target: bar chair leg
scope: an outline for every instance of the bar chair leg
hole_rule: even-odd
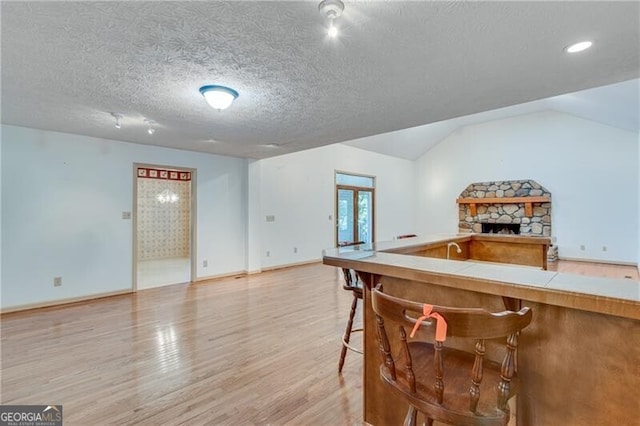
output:
[[[355,315],[358,302],[358,298],[354,295],[351,307],[349,318],[343,339],[342,340],[342,348],[339,363],[339,374],[342,371],[346,356],[347,349],[351,349],[357,352],[361,352],[354,348],[350,347],[349,343],[351,334],[353,330],[353,322]]]

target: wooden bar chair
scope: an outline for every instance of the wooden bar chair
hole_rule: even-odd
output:
[[[493,313],[477,308],[458,308],[430,305],[407,300],[384,294],[379,285],[372,293],[372,306],[376,315],[377,329],[381,355],[380,376],[386,387],[406,401],[409,406],[404,425],[416,425],[418,411],[423,414],[427,425],[432,425],[434,421],[452,425],[506,425],[510,418],[508,400],[515,395],[519,384],[515,368],[515,362],[518,333],[532,321],[532,311],[525,307],[518,312],[508,311]],[[485,340],[504,338],[504,345],[499,345],[504,353],[501,363],[485,359]],[[475,354],[455,349],[444,343],[450,338],[456,338],[456,346],[460,346],[465,338],[475,342]]]
[[[339,363],[339,374],[342,371],[346,356],[347,350],[350,350],[360,354],[364,354],[362,350],[350,344],[351,333],[362,332],[364,328],[353,328],[353,324],[357,309],[358,301],[363,299],[363,287],[359,280],[355,271],[347,268],[342,268],[345,284],[343,285],[343,289],[351,292],[353,296],[348,320],[345,332],[342,339],[342,345]],[[364,244],[364,242],[344,242],[339,244],[339,247],[356,246],[354,245]]]

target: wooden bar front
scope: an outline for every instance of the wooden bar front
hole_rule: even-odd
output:
[[[325,255],[323,263],[355,269],[366,284],[364,295],[364,421],[373,425],[401,424],[408,407],[384,388],[379,376],[379,356],[374,314],[371,307],[371,287],[383,283],[385,292],[401,297],[429,303],[466,307],[482,307],[497,311],[504,310],[504,297],[533,309],[533,320],[519,338],[518,369],[522,384],[517,400],[516,414],[519,426],[558,425],[639,425],[640,405],[637,392],[640,387],[640,300],[638,282],[628,281],[633,290],[629,299],[617,299],[550,288],[556,280],[559,285],[573,278],[552,272],[490,265],[499,275],[504,268],[507,274],[542,274],[542,282],[550,281],[547,285],[529,285],[476,277],[462,272],[450,273],[441,271],[452,266],[449,260],[436,260],[443,270],[430,270],[431,266],[420,266],[415,256],[385,253],[372,249],[370,257],[363,253]],[[576,285],[587,278],[576,276]],[[465,267],[465,262],[456,262],[454,266]],[[425,260],[425,265],[431,265],[434,261]]]

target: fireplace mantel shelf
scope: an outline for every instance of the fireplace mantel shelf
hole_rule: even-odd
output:
[[[476,204],[512,204],[525,203],[525,212],[526,216],[532,216],[533,214],[532,203],[546,203],[551,201],[549,197],[539,196],[532,196],[530,197],[504,197],[482,198],[459,198],[455,201],[459,204],[470,204],[470,212],[472,216],[477,216]]]

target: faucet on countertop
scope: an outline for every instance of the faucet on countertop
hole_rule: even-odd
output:
[[[454,246],[457,248],[457,253],[461,253],[462,251],[462,250],[458,244],[454,242],[451,242],[447,244],[447,260],[451,259],[450,258],[450,248]]]

